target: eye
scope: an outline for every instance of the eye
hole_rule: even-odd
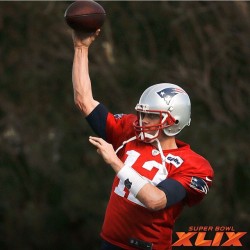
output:
[[[147,118],[148,119],[152,120],[156,120],[160,118],[160,115],[159,114],[149,113],[140,112],[140,115],[141,119]]]
[[[160,115],[159,117],[159,114],[148,113],[147,115],[149,119],[154,120],[159,119]]]
[[[144,118],[146,114],[142,112],[140,113],[141,119],[145,119]]]

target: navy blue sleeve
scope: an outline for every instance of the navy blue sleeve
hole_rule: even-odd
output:
[[[168,207],[177,203],[184,199],[186,195],[186,191],[182,184],[175,180],[170,178],[168,178],[159,183],[157,186],[160,189],[166,194],[167,200],[167,206],[165,207]]]
[[[86,118],[87,121],[92,129],[97,135],[105,140],[106,140],[106,122],[108,114],[108,110],[107,109],[104,105],[100,103],[96,107]]]

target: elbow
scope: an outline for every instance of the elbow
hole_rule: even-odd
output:
[[[99,102],[96,101],[92,98],[78,98],[77,95],[74,99],[75,106],[86,116],[90,114],[99,103]]]
[[[83,114],[85,114],[87,113],[87,107],[85,103],[79,98],[75,97],[77,98],[74,98],[74,101],[75,105],[79,111],[80,110]]]
[[[81,110],[81,109],[83,106],[82,102],[77,98],[74,98],[74,103],[77,108]]]
[[[164,209],[164,207],[156,205],[151,205],[151,204],[145,207],[147,208],[147,209],[151,211],[156,211],[154,212]]]

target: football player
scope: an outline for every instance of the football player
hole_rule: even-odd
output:
[[[135,108],[137,114],[124,114],[114,115],[104,105],[93,98],[88,66],[88,51],[91,44],[99,34],[99,30],[94,34],[88,36],[78,33],[73,33],[73,38],[75,51],[72,74],[75,104],[86,117],[86,119],[98,137],[90,136],[89,141],[96,147],[98,152],[116,173],[107,207],[101,234],[103,241],[101,249],[150,249],[161,250],[171,249],[172,232],[175,221],[183,209],[185,205],[192,206],[200,202],[208,192],[211,186],[214,173],[208,161],[191,149],[189,145],[174,137],[186,126],[190,126],[191,106],[188,94],[179,86],[169,83],[161,83],[151,86],[144,91]]]

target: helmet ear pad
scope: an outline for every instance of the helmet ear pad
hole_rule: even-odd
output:
[[[181,126],[179,124],[179,120],[177,119],[175,124],[163,129],[164,134],[168,136],[172,136],[176,135],[186,126],[190,126],[191,120],[191,118],[189,118],[189,122],[181,128]]]
[[[171,110],[170,114],[174,119],[175,120],[174,124],[164,129],[164,133],[169,136],[173,136],[179,133],[185,126],[189,126],[191,122],[191,103],[189,98],[187,94],[185,94],[181,93],[173,97],[170,104],[171,105],[169,109]]]

